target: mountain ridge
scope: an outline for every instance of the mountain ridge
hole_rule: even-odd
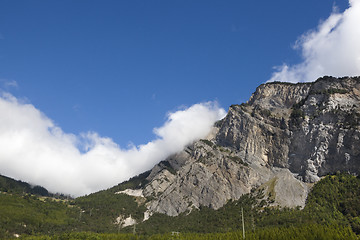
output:
[[[144,196],[152,200],[147,202],[148,214],[159,212],[172,216],[204,206],[216,209],[220,208],[229,200],[234,200],[256,188],[263,188],[274,200],[273,204],[285,207],[304,207],[307,195],[313,183],[317,182],[321,176],[338,171],[342,171],[355,174],[359,174],[360,158],[358,147],[360,136],[359,128],[360,110],[360,77],[337,78],[325,76],[312,83],[300,83],[296,84],[275,82],[260,85],[246,103],[231,106],[225,118],[217,122],[208,137],[191,144],[182,151],[169,157],[154,167],[146,179],[148,183],[140,187],[143,191]]]
[[[172,231],[213,232],[230,232],[241,227],[237,217],[242,206],[254,223],[248,223],[247,229],[254,228],[255,224],[263,231],[272,231],[278,227],[292,227],[304,229],[313,224],[331,225],[351,226],[353,232],[360,233],[359,208],[359,177],[352,176],[360,173],[360,110],[360,77],[333,78],[325,76],[312,83],[268,83],[260,85],[247,102],[239,105],[231,105],[225,118],[215,123],[213,128],[207,137],[194,142],[181,151],[162,160],[151,169],[111,188],[74,199],[60,200],[31,193],[32,185],[0,176],[0,200],[2,201],[0,235],[5,238],[21,234],[57,234],[63,232],[79,232],[86,231],[102,233],[129,232],[136,228],[143,234],[153,234]],[[29,191],[24,191],[24,186],[29,186]],[[324,177],[335,172],[335,175]]]

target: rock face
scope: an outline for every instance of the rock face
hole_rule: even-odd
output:
[[[343,78],[323,77],[312,83],[291,84],[287,83],[271,83],[260,85],[247,103],[230,107],[227,116],[222,120],[216,123],[211,134],[205,139],[195,142],[179,153],[170,157],[154,167],[147,178],[148,182],[142,189],[144,196],[153,199],[146,204],[149,212],[159,212],[174,216],[201,206],[206,206],[216,209],[221,208],[229,199],[236,199],[256,188],[261,188],[274,199],[274,205],[293,207],[304,205],[311,184],[317,181],[324,175],[338,171],[344,171],[356,174],[360,173],[360,78]]]

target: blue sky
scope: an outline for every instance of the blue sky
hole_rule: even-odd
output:
[[[307,0],[279,1],[152,0],[110,1],[78,0],[74,1],[36,0],[0,0],[0,173],[20,179],[43,185],[51,190],[80,195],[111,186],[149,168],[170,154],[180,150],[187,144],[206,135],[214,121],[220,119],[231,104],[238,104],[247,101],[258,85],[270,80],[291,81],[312,81],[323,75],[360,75],[360,28],[360,0],[314,1]],[[69,182],[63,184],[63,174],[68,174]],[[99,185],[98,179],[110,178]],[[29,173],[29,167],[39,170]],[[77,180],[79,185],[72,189]]]
[[[221,106],[227,109],[229,105],[246,101],[257,86],[270,78],[274,66],[298,61],[298,54],[291,47],[299,36],[329,16],[335,3],[343,11],[348,5],[347,1],[192,1],[50,1],[22,1],[0,0],[0,78],[16,82],[18,86],[6,89],[16,96],[25,98],[52,119],[67,132],[78,133],[92,130],[109,137],[122,146],[130,143],[141,144],[153,139],[152,128],[163,124],[167,111],[173,111],[183,105],[187,106],[204,101],[217,100]]]

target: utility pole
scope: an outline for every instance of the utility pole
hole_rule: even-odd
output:
[[[135,236],[136,232],[136,222],[133,226],[133,233]]]
[[[251,217],[252,231],[255,232],[255,221],[253,211],[251,211]]]
[[[85,214],[85,210],[80,209],[79,216],[79,223],[81,221],[82,215],[84,212]]]
[[[243,211],[243,207],[241,208],[242,218],[242,225],[243,239],[245,239],[245,233],[244,218]]]
[[[118,233],[120,233],[120,230],[122,226],[124,220],[123,219],[122,215],[120,214],[118,218],[116,219],[118,226]]]

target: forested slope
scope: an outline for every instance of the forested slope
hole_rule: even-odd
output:
[[[115,224],[113,219],[122,211],[136,211],[143,207],[142,203],[136,202],[136,198],[122,194],[114,194],[132,183],[128,181],[125,186],[120,185],[114,188],[74,200],[63,200],[26,193],[0,192],[0,239],[7,239],[19,235],[24,239],[186,239],[242,239],[241,209],[243,209],[245,222],[246,239],[357,239],[360,233],[360,178],[348,174],[338,173],[334,175],[326,176],[313,187],[304,209],[294,209],[271,207],[271,199],[265,196],[261,190],[257,190],[243,196],[237,201],[230,201],[222,208],[215,210],[205,207],[174,217],[167,216],[163,214],[156,214],[147,221],[121,229]],[[133,180],[139,182],[140,177]]]

